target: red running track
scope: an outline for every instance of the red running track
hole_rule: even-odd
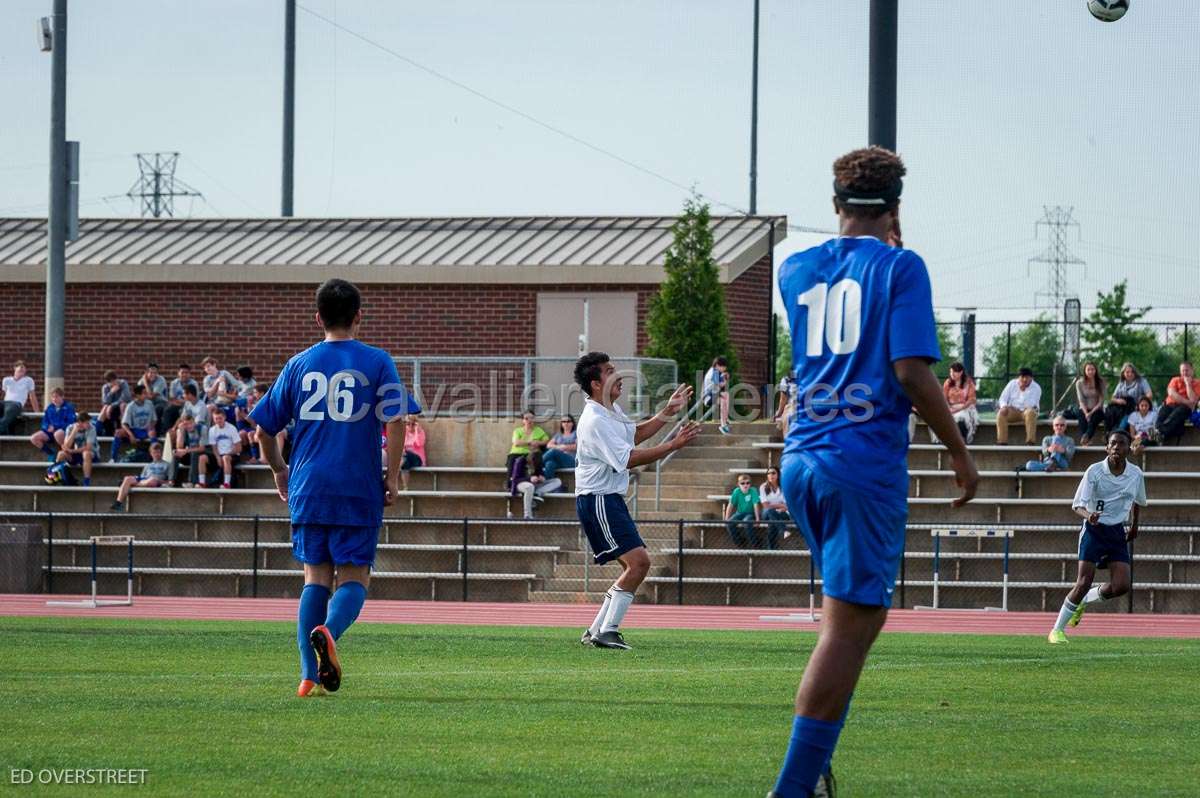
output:
[[[296,599],[253,599],[140,596],[131,607],[102,607],[96,609],[46,606],[46,594],[0,594],[0,616],[136,618],[145,619],[290,621],[295,619]],[[473,603],[368,600],[359,621],[382,623],[545,626],[584,628],[590,623],[597,608],[589,604]],[[783,616],[792,611],[781,608],[634,604],[625,620],[629,627],[656,628],[765,630],[793,629],[812,630],[816,625],[806,621],[767,621],[760,616]],[[930,633],[1044,635],[1053,623],[1053,613],[1015,612],[893,610],[889,615],[885,631]],[[1182,638],[1200,637],[1200,615],[1097,613],[1089,614],[1074,635]],[[56,601],[77,597],[54,595]]]

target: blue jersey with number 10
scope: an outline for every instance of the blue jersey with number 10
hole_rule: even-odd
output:
[[[272,436],[295,421],[289,467],[288,500],[292,524],[325,524],[341,526],[379,526],[382,520],[383,490],[380,438],[382,424],[408,413],[420,412],[420,408],[404,388],[391,357],[383,350],[352,340],[321,342],[292,357],[249,417]]]
[[[786,440],[784,454],[795,453],[827,480],[882,498],[904,501],[908,487],[906,456],[908,444],[907,423],[911,406],[893,371],[893,361],[911,357],[940,360],[928,273],[921,258],[911,251],[895,248],[871,237],[842,237],[789,257],[779,268],[779,286],[789,319],[799,403]]]

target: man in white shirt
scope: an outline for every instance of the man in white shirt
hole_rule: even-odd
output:
[[[1141,507],[1147,506],[1144,475],[1139,467],[1127,461],[1130,445],[1130,435],[1122,429],[1109,432],[1107,443],[1107,458],[1089,467],[1079,485],[1072,504],[1073,511],[1086,520],[1079,538],[1078,580],[1064,601],[1057,620],[1048,637],[1050,644],[1067,643],[1064,627],[1077,625],[1087,605],[1121,596],[1130,590],[1131,575],[1128,543],[1137,537]],[[1096,569],[1106,567],[1111,571],[1107,584],[1091,587]],[[1132,522],[1127,532],[1124,525],[1132,509]]]
[[[1036,429],[1041,393],[1041,388],[1034,379],[1032,370],[1023,366],[1018,372],[1018,376],[1007,384],[999,397],[996,421],[997,443],[1005,446],[1008,442],[1008,428],[1010,423],[1023,420],[1025,428],[1027,444],[1037,444]]]
[[[27,375],[26,364],[22,361],[15,361],[13,375],[3,379],[2,385],[4,393],[3,415],[0,419],[0,435],[7,435],[11,433],[11,427],[20,417],[27,400],[33,411],[37,412],[40,408],[33,379]]]
[[[598,564],[617,560],[624,570],[607,593],[593,624],[583,633],[580,643],[603,648],[630,649],[617,630],[650,566],[649,555],[624,502],[631,468],[649,464],[690,443],[700,431],[699,425],[689,421],[669,440],[640,450],[634,447],[657,433],[679,410],[687,407],[693,390],[684,383],[676,389],[661,412],[639,424],[628,418],[616,403],[622,391],[622,381],[606,354],[592,351],[577,360],[573,376],[587,397],[578,423],[575,473],[577,514]]]

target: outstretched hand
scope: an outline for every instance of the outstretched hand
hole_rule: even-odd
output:
[[[693,389],[691,385],[685,383],[679,385],[672,394],[667,403],[664,411],[670,415],[673,415],[688,407],[693,393]]]
[[[952,461],[952,467],[955,473],[956,483],[961,490],[960,496],[952,501],[951,506],[956,509],[963,506],[975,496],[979,480],[979,475],[970,453],[965,450],[951,455]]]
[[[701,425],[693,421],[689,421],[680,428],[675,437],[671,441],[675,449],[681,448],[692,442],[701,433]]]

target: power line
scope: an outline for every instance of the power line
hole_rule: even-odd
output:
[[[342,32],[413,67],[533,124],[637,171],[718,206],[742,215],[749,215],[747,210],[696,191],[693,186],[689,186],[589,141],[503,101],[490,96],[475,88],[395,50],[297,2],[297,8]],[[834,231],[800,225],[789,224],[788,229],[797,232],[837,235]]]

